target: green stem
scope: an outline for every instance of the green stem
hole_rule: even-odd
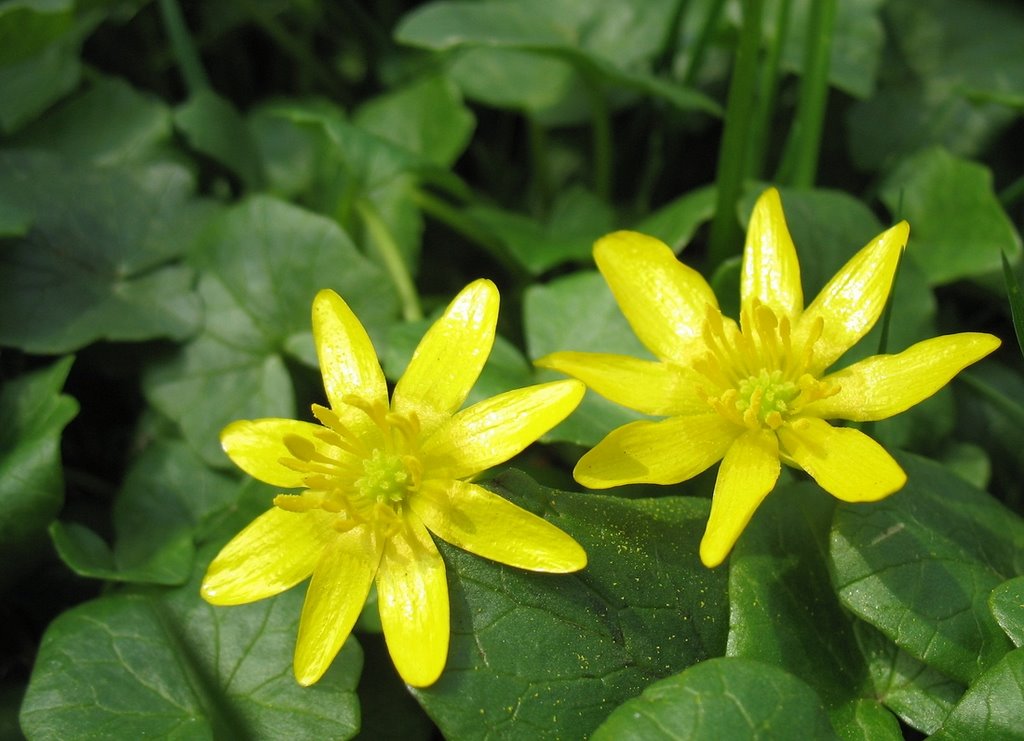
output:
[[[821,145],[821,139],[829,89],[829,71],[836,12],[837,0],[818,0],[812,3],[807,32],[807,42],[800,96],[794,125],[790,132],[782,167],[779,173],[779,179],[796,187],[812,188],[815,180]]]
[[[724,0],[712,0],[703,24],[693,45],[692,50],[682,82],[685,87],[692,86],[701,67],[708,47],[717,27],[724,4]],[[746,9],[743,16],[746,17]]]
[[[372,205],[364,199],[356,203],[356,209],[363,221],[380,258],[398,294],[402,307],[403,318],[408,321],[423,319],[423,313],[419,301],[417,292],[398,245],[380,215]]]
[[[688,0],[676,0],[670,19],[666,25],[661,43],[653,65],[655,72],[659,74],[665,74],[670,71],[677,52],[679,32]]]
[[[764,177],[765,163],[767,155],[767,144],[779,81],[782,55],[788,33],[791,2],[787,0],[779,0],[777,10],[774,38],[768,48],[764,63],[758,100],[759,105],[752,128],[748,167],[747,172],[749,178],[760,179]]]
[[[189,96],[210,88],[210,83],[197,51],[191,34],[185,22],[180,8],[176,0],[159,0],[160,15],[180,71],[184,80]]]
[[[735,207],[741,192],[751,122],[755,106],[754,96],[760,43],[763,0],[742,0],[743,18],[735,65],[728,95],[724,128],[716,173],[717,201],[715,214],[711,224],[709,239],[709,266],[712,270],[738,250],[740,241],[740,229],[735,213]]]
[[[606,202],[610,198],[612,175],[612,151],[610,114],[602,87],[596,76],[587,71],[579,70],[585,81],[592,108],[593,166],[595,193]]]

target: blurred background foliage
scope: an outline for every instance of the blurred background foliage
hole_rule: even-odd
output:
[[[872,738],[920,734],[995,738],[1024,724],[1022,578],[1024,571],[1024,377],[1008,297],[1020,274],[1024,196],[1024,8],[1010,0],[493,0],[440,2],[0,0],[0,551],[1,555],[0,736],[27,737],[329,737],[527,737],[643,734],[638,713],[684,736],[750,737],[762,718],[784,718],[774,731]],[[592,396],[538,448],[493,480],[498,491],[562,524],[589,548],[592,568],[562,586],[444,549],[453,578],[453,648],[445,678],[412,697],[394,677],[369,606],[358,633],[320,685],[301,691],[289,676],[299,593],[228,612],[201,603],[196,582],[218,545],[268,504],[273,491],[237,475],[218,446],[218,430],[235,418],[300,417],[321,395],[308,318],[313,294],[325,286],[339,291],[369,329],[390,380],[400,375],[430,317],[472,278],[491,277],[503,292],[500,338],[471,400],[550,377],[529,361],[556,349],[644,354],[589,259],[594,238],[621,227],[659,236],[711,280],[725,308],[735,312],[744,221],[764,185],[779,185],[810,297],[859,246],[899,218],[912,223],[884,340],[879,326],[842,363],[944,332],[993,331],[1005,346],[934,399],[873,430],[888,447],[904,449],[911,489],[874,508],[838,507],[796,477],[771,498],[725,569],[707,572],[694,559],[711,485],[707,476],[670,490],[632,486],[610,496],[582,494],[568,472],[581,451],[635,414]],[[705,699],[706,727],[672,699],[682,692]],[[895,527],[908,533],[882,556],[866,547]],[[723,709],[723,686],[743,699],[746,726]],[[831,651],[832,669],[806,662],[810,652]],[[993,719],[982,708],[1010,708]]]

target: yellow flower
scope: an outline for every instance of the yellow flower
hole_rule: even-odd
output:
[[[386,382],[369,337],[349,307],[331,290],[320,291],[313,303],[313,331],[329,407],[312,406],[320,425],[280,418],[233,422],[221,434],[222,447],[237,465],[252,476],[277,487],[306,489],[299,494],[278,494],[273,506],[228,543],[210,565],[201,588],[204,599],[216,605],[242,604],[273,596],[310,577],[297,637],[293,671],[299,683],[309,686],[322,676],[348,636],[376,578],[380,616],[388,649],[402,678],[411,685],[427,686],[436,680],[445,666],[449,637],[449,605],[444,563],[428,532],[473,553],[520,568],[548,572],[573,572],[586,566],[586,553],[576,541],[553,525],[466,479],[517,454],[564,418],[579,404],[585,386],[574,380],[543,384],[508,392],[459,410],[491,351],[498,311],[499,295],[491,281],[478,280],[465,288],[424,336],[389,402]]]
[[[884,307],[909,229],[905,221],[883,232],[855,255],[832,279],[805,310],[798,263],[777,190],[769,189],[759,198],[752,213],[742,262],[740,322],[722,316],[711,288],[698,273],[679,262],[669,248],[654,238],[631,232],[612,233],[595,243],[594,258],[637,337],[659,360],[655,362],[610,354],[557,352],[536,363],[572,375],[609,400],[664,420],[632,422],[611,432],[579,461],[573,473],[578,482],[595,489],[630,483],[672,484],[691,478],[721,460],[709,520],[700,548],[701,560],[710,567],[721,563],[780,474],[780,462],[803,469],[824,489],[844,502],[876,501],[902,488],[907,476],[882,446],[857,429],[831,426],[825,419],[867,421],[888,418],[930,397],[962,369],[993,351],[1001,342],[989,334],[963,333],[925,340],[897,354],[873,356],[830,374],[826,370],[871,329]]]

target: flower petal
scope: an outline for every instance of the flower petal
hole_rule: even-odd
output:
[[[648,361],[621,355],[565,351],[553,353],[535,361],[535,365],[559,371],[579,379],[595,392],[618,404],[647,414],[664,416],[696,413],[707,410],[707,404],[698,398],[693,380],[688,378],[686,370],[672,363]]]
[[[794,318],[803,310],[803,298],[799,265],[795,248],[786,223],[779,194],[775,188],[769,188],[757,200],[750,218],[743,257],[741,279],[741,306],[749,310],[755,301],[772,309],[778,317],[787,316]]]
[[[378,602],[382,626],[390,655],[402,679],[412,686],[423,687],[432,684],[440,675],[446,662],[449,642],[449,604],[444,562],[424,526],[414,515],[406,518],[407,528],[390,538],[385,548],[377,578]]]
[[[720,460],[739,433],[739,428],[715,413],[698,415],[673,417],[655,422],[644,420],[630,423],[614,430],[579,460],[574,471],[575,480],[590,488],[602,489],[629,483],[673,484],[691,478]]]
[[[857,253],[826,285],[802,315],[796,328],[795,339],[803,339],[814,331],[813,327],[819,319],[823,321],[822,335],[815,346],[814,371],[820,372],[832,364],[870,330],[882,312],[891,289],[893,277],[901,254],[909,234],[909,225],[904,221],[883,232]]]
[[[224,428],[220,436],[222,448],[236,465],[254,478],[277,487],[290,488],[304,487],[303,474],[281,465],[280,459],[293,457],[283,441],[289,436],[299,437],[313,444],[320,453],[328,446],[314,435],[323,428],[318,425],[300,421],[272,418],[255,420],[240,420],[231,423]]]
[[[320,290],[314,300],[312,310],[313,334],[327,397],[333,410],[342,417],[343,422],[358,429],[369,423],[363,413],[343,402],[344,396],[353,395],[372,403],[388,404],[386,381],[373,346],[362,324],[341,297],[332,290]]]
[[[778,431],[782,452],[809,474],[822,488],[841,500],[851,502],[865,502],[879,500],[900,489],[907,480],[903,470],[884,448],[871,438],[856,429],[834,427],[819,418],[800,418]]]
[[[393,409],[401,413],[415,412],[424,434],[428,435],[450,415],[460,408],[479,375],[490,353],[494,340],[499,304],[499,293],[490,280],[476,280],[462,290],[449,305],[444,313],[429,329],[420,342],[404,374],[398,382],[393,395]]]
[[[332,526],[335,517],[325,512],[315,511],[300,513],[290,512],[274,507],[258,517],[224,546],[208,567],[201,588],[202,597],[211,604],[222,605],[244,604],[275,595],[288,589],[310,576],[323,550],[336,534]]]
[[[382,541],[369,527],[360,526],[343,533],[335,532],[333,539],[323,551],[308,588],[300,620],[294,659],[294,673],[299,684],[307,686],[317,682],[329,666],[349,635],[365,603],[373,578],[381,559]]]
[[[475,484],[459,481],[435,482],[423,487],[410,501],[410,506],[430,530],[445,541],[480,556],[523,569],[556,573],[572,572],[584,568],[588,560],[585,551],[573,538],[546,520]]]
[[[694,339],[699,338],[708,307],[719,308],[711,287],[698,272],[680,262],[670,248],[658,239],[634,232],[620,231],[601,238],[595,244],[594,257],[620,308],[639,339],[659,358],[685,364],[690,361],[688,347]]]
[[[458,413],[426,440],[421,449],[427,476],[437,475],[457,479],[473,475],[513,457],[569,415],[579,403],[585,392],[585,386],[577,380],[563,380],[509,391],[477,403]]]
[[[717,477],[708,525],[700,545],[700,558],[707,567],[715,567],[724,561],[759,505],[774,487],[781,471],[777,438],[773,433],[762,430],[751,430],[738,437],[725,455]]]
[[[827,419],[837,418],[860,421],[881,420],[901,412],[931,396],[944,386],[962,369],[992,352],[1001,344],[999,338],[983,333],[962,333],[933,338],[918,343],[899,354],[872,356],[825,377],[824,381],[838,384],[840,389],[837,394],[805,406],[801,413]]]

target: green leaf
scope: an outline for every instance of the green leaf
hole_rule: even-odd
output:
[[[219,444],[220,429],[237,418],[295,417],[294,394],[283,355],[298,348],[292,338],[308,336],[313,296],[323,287],[337,290],[373,335],[396,315],[396,299],[382,273],[358,253],[347,236],[333,221],[267,196],[256,196],[226,211],[199,240],[196,260],[204,269],[199,291],[208,312],[203,332],[172,358],[156,363],[144,376],[144,391],[151,404],[180,426],[187,441],[212,465],[227,465]]]
[[[664,242],[678,253],[688,244],[699,226],[711,220],[716,206],[717,192],[714,186],[705,186],[691,191],[677,198],[655,211],[633,227],[636,231],[656,237]]]
[[[245,121],[231,103],[211,90],[205,89],[195,93],[174,112],[174,122],[177,129],[181,131],[191,147],[218,162],[240,177],[244,185],[251,190],[258,189],[263,183],[263,175],[257,147]]]
[[[452,613],[451,646],[446,670],[437,685],[413,692],[447,738],[479,737],[483,728],[492,736],[532,738],[586,738],[614,706],[639,693],[648,683],[723,652],[727,617],[723,571],[703,568],[695,554],[708,512],[708,500],[689,498],[626,500],[603,495],[555,492],[535,484],[521,473],[512,472],[496,480],[499,494],[545,517],[577,539],[588,552],[588,567],[577,574],[536,574],[503,566],[441,544],[449,572]]]
[[[0,580],[0,587],[5,587],[8,580],[18,576],[17,566],[22,557],[28,557],[38,546],[49,523],[55,518],[63,503],[63,480],[60,451],[61,434],[64,428],[77,414],[79,404],[71,397],[60,393],[71,367],[72,358],[63,358],[47,368],[5,382],[0,389],[0,464],[0,559],[7,565]]]
[[[794,676],[776,667],[745,658],[714,658],[650,686],[639,697],[625,703],[613,712],[592,737],[594,741],[616,741],[658,739],[729,740],[798,738],[837,739],[836,735],[814,691]]]
[[[1000,270],[1002,252],[1015,261],[1021,255],[1021,239],[1003,210],[993,189],[991,172],[984,165],[957,158],[941,148],[931,148],[905,160],[887,179],[881,191],[882,198],[891,211],[910,222],[912,231],[907,254],[922,267],[933,285],[945,284],[958,279],[982,275]]]
[[[904,736],[898,720],[888,709],[875,699],[859,699],[851,704],[842,707],[831,713],[830,717],[834,727],[842,738],[851,741],[856,739],[864,741],[904,741]]]
[[[5,200],[0,200],[0,238],[7,237],[22,237],[27,234],[33,221],[32,211],[27,207],[9,202]]]
[[[361,243],[376,245],[379,249],[368,249],[368,256],[387,269],[388,263],[364,218],[367,209],[375,214],[400,249],[401,256],[409,273],[414,273],[418,260],[422,220],[414,197],[416,184],[422,180],[436,179],[456,189],[466,189],[453,174],[436,166],[433,162],[409,149],[344,120],[339,112],[293,107],[280,112],[294,123],[307,127],[318,134],[317,159],[308,202],[317,210],[335,219]]]
[[[581,187],[569,187],[556,197],[549,216],[544,223],[520,214],[487,205],[476,205],[467,209],[465,214],[494,234],[510,254],[533,275],[538,275],[558,265],[572,261],[590,263],[593,244],[600,237],[612,230],[615,216],[613,209],[598,197]]]
[[[880,69],[882,79],[879,91],[871,98],[854,105],[848,119],[852,155],[863,170],[891,167],[893,162],[930,145],[940,145],[959,156],[981,156],[993,140],[1016,119],[1016,112],[1003,103],[1020,106],[1024,98],[1024,66],[1019,57],[1019,39],[1024,30],[1024,15],[1015,3],[985,0],[967,4],[953,0],[890,0],[884,4],[885,27],[900,30],[890,35],[893,49]]]
[[[310,738],[350,738],[358,728],[358,706],[354,690],[363,660],[358,644],[351,638],[321,681],[311,688],[299,687],[292,674],[292,650],[304,591],[294,589],[276,597],[253,604],[229,608],[207,605],[199,596],[200,568],[188,584],[172,590],[124,593],[87,602],[60,615],[45,632],[21,712],[21,725],[28,738]]]
[[[831,85],[856,97],[865,98],[873,92],[884,40],[883,26],[878,12],[884,0],[837,0],[834,33],[829,65],[829,81]],[[812,0],[796,0],[790,10],[789,31],[783,50],[782,64],[788,71],[798,73],[803,70],[807,43],[806,29]]]
[[[1024,354],[1024,294],[1021,287],[1021,282],[1008,261],[1005,253],[1001,253],[1001,258],[1005,283],[1017,342],[1022,354]]]
[[[786,670],[811,685],[831,712],[862,697],[860,683],[865,670],[863,659],[856,650],[849,618],[840,605],[831,586],[827,564],[827,538],[835,501],[813,483],[778,487],[764,501],[739,540],[730,558],[730,630],[727,655],[759,660]],[[830,656],[827,663],[821,662],[821,656]]]
[[[992,591],[989,600],[989,606],[996,620],[1017,647],[1024,645],[1024,577],[1016,577],[1001,584]]]
[[[430,741],[438,736],[436,727],[411,695],[393,667],[385,642],[380,635],[362,636],[360,638],[365,657],[364,668],[359,684],[360,732],[356,738],[365,741],[379,741],[385,739],[401,739],[405,741]],[[377,614],[376,599],[371,610]]]
[[[965,686],[912,657],[876,629],[861,621],[855,621],[854,626],[857,642],[866,662],[868,679],[874,697],[902,719],[908,725],[924,733],[934,733],[941,725],[965,690]]]
[[[494,108],[526,111],[547,123],[580,123],[588,119],[591,111],[582,93],[582,83],[570,64],[557,58],[542,56],[532,52],[490,47],[468,47],[459,49],[454,53],[448,66],[448,75],[459,87],[466,98]],[[552,111],[558,111],[558,117],[552,117]]]
[[[7,133],[15,131],[34,118],[76,87],[81,75],[81,64],[79,58],[80,37],[78,33],[69,33],[62,36],[33,55],[0,68],[0,88],[4,93],[0,98],[0,131]]]
[[[903,31],[895,38],[906,60],[933,94],[941,90],[973,100],[987,96],[1024,101],[1024,62],[1019,55],[1019,39],[1024,30],[1024,14],[1018,4],[986,0],[966,6],[956,0],[932,0],[922,3],[911,0],[898,0],[887,4],[889,22]]]
[[[638,357],[650,357],[650,353],[641,344],[626,321],[600,274],[596,272],[579,272],[544,285],[536,284],[528,288],[524,295],[524,319],[526,343],[529,357],[534,360],[552,352],[566,350],[616,353]],[[546,439],[592,446],[613,428],[643,417],[638,413],[613,403],[588,391],[584,400],[572,415],[548,434]],[[547,380],[561,376],[544,370],[539,377]]]
[[[141,163],[153,158],[158,146],[169,142],[172,131],[170,110],[163,102],[153,96],[137,91],[125,82],[116,78],[98,77],[91,80],[88,88],[58,105],[19,134],[14,140],[18,146],[44,148],[73,159],[86,160],[98,165],[114,165],[135,162]]]
[[[941,729],[931,738],[937,741],[953,741],[959,739],[986,739],[1011,741],[1020,738],[1021,730],[1024,726],[1024,648],[1017,648],[1007,654],[973,683],[953,710]]]
[[[839,505],[834,522],[831,550],[834,583],[844,604],[858,616],[875,626],[909,654],[955,679],[969,683],[1002,657],[1011,645],[988,610],[988,595],[995,586],[1018,573],[1020,548],[1024,548],[1024,523],[986,493],[972,487],[937,464],[904,454],[899,458],[907,473],[908,483],[901,491],[878,503],[867,505]]]
[[[431,75],[422,78],[403,88],[372,99],[359,108],[354,115],[354,123],[384,139],[409,149],[440,167],[451,167],[468,145],[475,126],[475,119],[472,113],[463,103],[457,87],[447,78],[437,75]]]
[[[682,110],[697,110],[718,115],[722,109],[716,102],[702,93],[637,70],[641,62],[653,56],[672,11],[672,4],[665,2],[649,3],[626,18],[614,12],[615,6],[545,0],[531,0],[527,2],[434,2],[416,9],[402,19],[394,32],[398,42],[438,51],[470,47],[486,47],[503,51],[525,51],[568,62],[579,72],[627,89],[658,97]]]
[[[80,525],[55,522],[51,528],[51,536],[62,560],[79,575],[117,581],[177,585],[186,582],[191,572],[195,555],[194,534],[198,527],[216,513],[231,505],[238,497],[238,481],[209,470],[192,451],[180,442],[162,442],[151,446],[135,460],[114,503],[113,520],[116,539],[112,548],[90,530]]]
[[[61,36],[70,28],[73,16],[73,4],[71,0],[10,0],[0,6],[0,67],[24,60],[43,50],[47,45]]]
[[[144,170],[100,169],[36,152],[0,152],[0,199],[31,212],[34,224],[26,236],[0,249],[0,312],[5,320],[0,326],[0,343],[37,353],[65,353],[99,340],[132,341],[164,337],[182,340],[196,330],[200,316],[200,304],[192,289],[193,271],[174,261],[187,250],[195,230],[203,224],[208,212],[207,204],[191,199],[192,178],[176,166],[159,166]]]

